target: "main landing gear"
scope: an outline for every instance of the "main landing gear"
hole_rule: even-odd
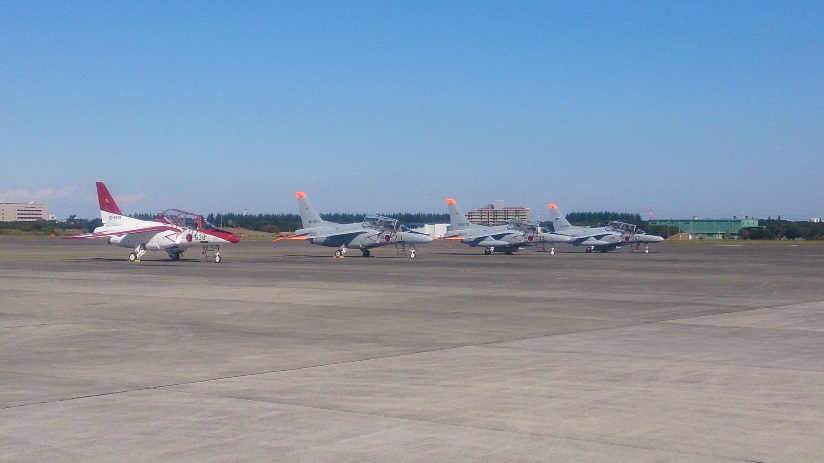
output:
[[[132,262],[139,262],[140,258],[144,255],[146,251],[146,247],[145,243],[141,243],[141,244],[137,246],[133,252],[129,254],[129,261]]]
[[[370,251],[367,249],[361,249],[363,257],[370,257]]]

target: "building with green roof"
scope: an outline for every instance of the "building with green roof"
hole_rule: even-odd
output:
[[[672,219],[652,220],[648,221],[650,225],[661,225],[673,227],[678,227],[682,232],[690,235],[690,239],[724,239],[737,238],[739,230],[743,228],[759,228],[758,219],[748,218],[740,219],[736,218],[730,219],[695,219]]]

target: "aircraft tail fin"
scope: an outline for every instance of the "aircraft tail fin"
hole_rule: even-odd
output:
[[[455,230],[464,229],[469,227],[470,223],[466,217],[462,212],[454,199],[449,198],[445,200],[448,207],[450,218],[450,229]]]
[[[313,228],[319,226],[323,221],[308,199],[305,193],[300,191],[295,193],[298,201],[299,210],[302,221],[302,228]]]
[[[553,224],[554,231],[561,231],[572,227],[565,217],[560,211],[555,204],[550,204],[548,205]]]
[[[99,203],[101,218],[104,225],[108,222],[112,215],[122,216],[123,214],[110,193],[106,186],[103,182],[96,182],[97,192]]]

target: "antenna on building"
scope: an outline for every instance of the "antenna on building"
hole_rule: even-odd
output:
[[[652,206],[650,206],[648,212],[648,221],[652,221],[654,218],[654,211]]]
[[[243,215],[244,217],[247,216],[247,209],[245,205],[244,207],[242,216]]]

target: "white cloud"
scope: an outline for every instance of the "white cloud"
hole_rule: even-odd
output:
[[[145,193],[128,193],[124,194],[120,194],[114,195],[115,200],[119,205],[124,204],[131,204],[138,203],[146,197]]]
[[[76,195],[78,190],[77,185],[71,185],[60,188],[46,188],[34,191],[20,188],[0,192],[0,202],[43,202],[68,198]]]

